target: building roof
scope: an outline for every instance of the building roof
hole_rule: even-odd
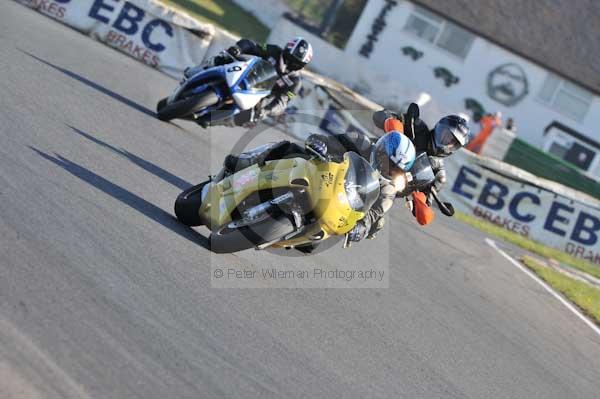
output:
[[[474,33],[544,67],[561,76],[575,82],[600,96],[600,0],[461,0],[410,0],[414,3],[430,10]]]

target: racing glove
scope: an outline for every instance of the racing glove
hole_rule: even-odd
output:
[[[227,52],[232,55],[232,56],[237,58],[240,54],[241,56],[241,48],[236,45],[235,45],[228,48]]]
[[[435,175],[435,179],[434,186],[437,192],[440,192],[446,183],[447,179],[446,175],[446,171],[444,169],[438,170]]]
[[[357,242],[362,240],[365,236],[367,232],[367,230],[365,225],[362,221],[358,221],[360,222],[357,222],[354,228],[348,232],[348,240],[353,242]]]
[[[324,157],[327,157],[327,143],[316,134],[312,134],[306,139],[305,144],[306,147],[311,149],[317,153]]]
[[[433,156],[429,156],[429,159],[433,168],[435,175],[434,187],[438,193],[443,187],[446,183],[447,179],[444,162],[443,158]]]

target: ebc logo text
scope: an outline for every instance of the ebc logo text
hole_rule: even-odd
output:
[[[27,0],[26,5],[33,8],[54,18],[60,20],[64,19],[66,12],[66,8],[62,5],[67,3],[71,0],[53,0],[55,1],[47,0]]]
[[[169,37],[173,37],[173,29],[171,25],[165,21],[155,18],[143,24],[146,13],[144,10],[127,1],[123,2],[120,0],[95,0],[89,9],[88,16],[100,22],[111,26],[117,31],[125,35],[132,36],[141,31],[141,39],[145,47],[155,52],[163,52],[166,48],[165,44],[156,39],[157,33],[154,32],[159,28]],[[68,3],[72,0],[62,0],[63,3]],[[114,21],[111,25],[112,18]]]
[[[541,220],[541,228],[547,232],[565,238],[582,245],[590,247],[596,246],[600,240],[600,217],[565,203],[558,199],[553,199],[543,205],[541,195],[525,190],[512,190],[505,184],[492,178],[484,176],[480,173],[466,166],[462,166],[452,187],[453,192],[475,203],[476,206],[484,209],[476,212],[484,216],[488,214],[493,216],[495,212],[502,212],[506,211],[510,218],[490,217],[490,221],[502,225],[506,228],[527,236],[531,227],[527,224]]]

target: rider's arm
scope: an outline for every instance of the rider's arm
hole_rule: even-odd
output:
[[[240,53],[257,56],[263,58],[269,58],[268,49],[269,45],[265,44],[258,44],[252,40],[246,39],[241,39],[235,44]]]
[[[272,97],[271,101],[265,104],[262,109],[264,116],[276,116],[280,115],[284,113],[290,100],[293,96],[286,93]]]
[[[366,214],[364,219],[365,223],[369,230],[372,223],[385,215],[391,208],[396,197],[397,191],[396,187],[392,184],[388,182],[382,182],[380,188],[380,194],[378,198],[373,205]]]
[[[260,47],[254,42],[248,39],[241,39],[234,45],[228,48],[225,52],[236,58],[241,54],[256,55],[262,57],[262,55],[258,54]],[[231,58],[229,56],[222,54],[217,54],[213,59],[213,63],[215,66],[227,64],[231,62]]]
[[[314,134],[309,137],[306,142],[307,144],[312,141],[317,140],[325,144],[326,152],[329,155],[333,157],[341,158],[346,152],[351,151],[355,152],[367,159],[369,159],[372,145],[371,140],[363,134],[355,131],[350,132],[330,135]]]
[[[379,226],[378,221],[383,218],[386,213],[390,210],[396,197],[397,190],[390,182],[381,181],[380,194],[378,198],[370,209],[368,210],[363,219],[359,221],[354,229],[354,233],[351,239],[353,241],[359,241],[370,235],[374,235],[383,226]]]
[[[431,156],[429,157],[436,180],[435,181],[434,186],[437,192],[441,191],[441,190],[446,183],[447,177],[444,163],[443,158]]]

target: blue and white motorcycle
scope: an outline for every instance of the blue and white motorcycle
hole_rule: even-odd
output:
[[[232,61],[224,65],[214,66],[213,58],[195,69],[199,70],[191,76],[182,80],[180,84],[169,97],[162,99],[157,105],[157,116],[159,120],[167,121],[178,118],[195,121],[204,126],[231,118],[240,112],[254,108],[262,99],[268,96],[279,77],[275,68],[272,64],[258,57],[242,55],[235,58],[226,52],[221,52],[218,57],[229,57]]]

